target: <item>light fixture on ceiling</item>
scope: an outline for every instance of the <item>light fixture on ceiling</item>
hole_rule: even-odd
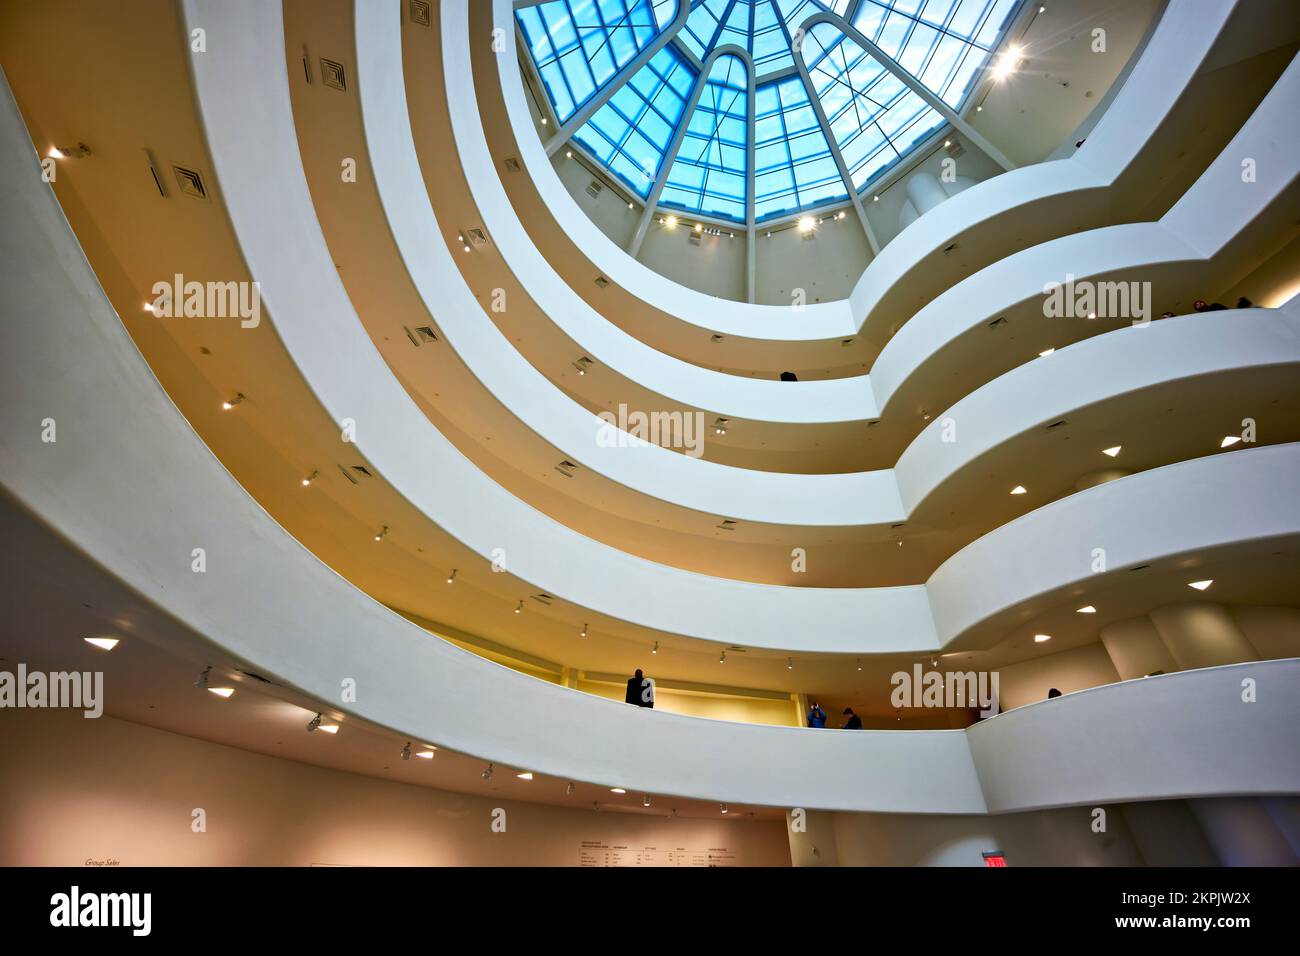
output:
[[[694,231],[697,233],[701,233],[703,230],[703,224],[697,222],[694,227]]]
[[[1017,485],[1011,490],[1010,494],[1015,495],[1022,495],[1027,493],[1027,492],[1024,486]]]
[[[652,648],[651,653],[653,655],[657,655],[659,647],[659,641],[656,640]]]
[[[1096,318],[1096,313],[1094,312],[1090,312],[1087,317],[1090,320],[1095,320]]]
[[[318,713],[306,724],[306,729],[308,733],[314,733],[321,725],[322,714]]]
[[[401,750],[400,754],[402,761],[410,761],[412,754],[411,743],[408,741]]]
[[[231,398],[223,402],[221,406],[223,410],[228,411],[241,404],[245,397],[242,393],[235,393]]]
[[[47,155],[49,158],[60,159],[66,158],[64,152],[56,146],[50,148]]]
[[[651,799],[649,794],[643,794],[643,798],[642,803],[643,807],[649,808],[651,805]]]
[[[860,658],[857,658],[857,669],[860,673],[863,669],[863,666]]]
[[[1224,448],[1229,447],[1238,443],[1242,440],[1240,436],[1231,435],[1223,437],[1219,447]]]
[[[1117,445],[1102,450],[1102,453],[1113,458],[1119,455],[1123,446]]]
[[[453,568],[450,572],[446,580],[446,584],[453,584],[456,578],[458,573],[457,569]]]
[[[1076,613],[1085,614],[1092,614],[1096,613],[1096,608],[1091,605],[1087,605],[1077,609]]]
[[[1019,68],[1023,61],[1022,48],[1018,45],[1013,44],[1006,51],[1002,53],[992,71],[995,81],[1002,81],[1006,79]]]
[[[304,477],[301,481],[301,485],[305,487],[309,486],[319,475],[319,470],[313,470],[310,474]]]
[[[88,637],[83,640],[89,644],[105,651],[111,651],[119,643],[119,639],[106,637]]]
[[[492,778],[494,771],[494,765],[490,762],[481,774],[482,779],[489,780]]]
[[[586,638],[588,635],[588,624],[584,623],[581,630],[580,635],[582,638]]]
[[[1051,635],[1043,634],[1034,634],[1034,639],[1035,643],[1044,643],[1051,640]]]
[[[792,658],[788,657],[787,660],[787,670],[793,670],[793,665]]]
[[[668,215],[664,220],[664,224],[670,228],[674,228],[678,222],[676,215]]]
[[[152,313],[155,311],[155,307],[154,303],[150,302],[145,302],[143,307],[144,311]]]
[[[573,155],[571,150],[566,150],[566,158],[572,158],[572,154]]]
[[[1189,582],[1188,586],[1199,591],[1206,591],[1213,583],[1213,579],[1200,580],[1202,581]]]
[[[548,120],[545,116],[541,118],[541,123],[543,126],[548,125]]]
[[[624,794],[627,792],[626,789],[619,787],[612,787],[609,792],[616,794]]]
[[[519,600],[515,609],[514,608],[514,613],[521,614],[523,609],[523,604],[522,600]]]
[[[944,148],[949,148],[951,144],[951,140],[945,140],[944,144]]]
[[[880,197],[879,195],[875,195],[874,197],[873,195],[873,202],[878,202],[880,201]]]
[[[576,791],[576,784],[571,781],[567,783],[565,790],[565,796],[572,796]]]
[[[319,729],[323,732],[333,735],[338,733],[339,729],[339,725],[335,724],[322,724]]]
[[[230,698],[236,691],[232,688],[227,687],[213,688],[209,687],[208,691],[213,694],[224,699]]]
[[[197,689],[204,690],[208,689],[209,685],[209,676],[212,668],[210,664],[199,674],[195,681],[194,685]]]
[[[798,221],[798,230],[802,233],[809,233],[814,229],[817,223],[813,217],[809,216],[803,216]]]
[[[419,752],[415,755],[417,758],[429,760],[433,759],[436,749],[429,745],[425,745],[428,749]]]
[[[1049,348],[1038,353],[1039,357],[1046,357],[1053,354],[1055,351],[1055,347]]]
[[[842,220],[846,217],[846,210],[840,210],[835,218]]]
[[[516,773],[516,778],[525,781],[532,781],[534,778],[534,773],[527,771]]]
[[[719,662],[721,664],[726,664],[726,651],[724,650],[720,653]]]
[[[633,203],[628,201],[627,206],[628,210],[633,208]]]
[[[720,805],[720,811],[723,815],[729,813],[729,807],[725,802]]]
[[[379,542],[386,537],[389,531],[389,527],[385,524],[378,533],[374,537],[374,542]]]

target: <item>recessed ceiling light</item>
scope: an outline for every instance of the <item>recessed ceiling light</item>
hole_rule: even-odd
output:
[[[1189,582],[1188,586],[1200,591],[1206,591],[1213,583],[1213,579],[1200,580],[1202,581]]]
[[[415,754],[416,758],[427,759],[433,759],[435,752],[432,748],[428,750],[422,751]]]
[[[236,692],[233,688],[224,687],[216,688],[208,687],[209,692],[220,697],[228,699]]]
[[[1096,609],[1093,605],[1088,605],[1077,609],[1076,613],[1085,614],[1092,614],[1096,613]]]
[[[610,792],[617,794],[624,794],[627,792],[626,789],[619,787],[610,788]]]
[[[1022,486],[1018,485],[1011,490],[1010,494],[1015,495],[1021,495],[1027,493],[1026,489]]]
[[[1102,453],[1112,458],[1117,456],[1121,452],[1122,446],[1118,445],[1102,450]]]
[[[1220,448],[1226,448],[1239,443],[1241,440],[1240,436],[1230,435],[1223,438],[1220,444]]]
[[[1049,348],[1045,350],[1038,353],[1039,357],[1045,357],[1050,355],[1054,353],[1055,348]]]
[[[1051,640],[1051,635],[1043,634],[1035,634],[1034,639],[1035,643],[1044,643]]]
[[[323,732],[331,734],[337,734],[339,730],[339,725],[329,725],[321,724],[318,729]]]
[[[108,651],[112,650],[119,643],[119,639],[106,637],[90,637],[84,638],[85,642],[103,650]]]
[[[530,781],[534,779],[534,774],[531,772],[521,772],[516,774],[516,777],[521,780]]]

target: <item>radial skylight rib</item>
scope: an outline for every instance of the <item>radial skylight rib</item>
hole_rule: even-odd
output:
[[[658,173],[666,150],[680,121],[696,79],[696,72],[670,45],[662,49],[599,109],[588,122],[574,133],[573,137],[643,199],[647,196]]]
[[[660,203],[689,211],[744,221],[747,207],[748,88],[750,79],[745,64],[735,55],[725,55],[717,58],[710,70],[661,194]]]
[[[562,123],[571,116],[659,33],[660,29],[671,20],[677,8],[677,0],[551,0],[546,3],[517,10],[516,15],[558,121]]]

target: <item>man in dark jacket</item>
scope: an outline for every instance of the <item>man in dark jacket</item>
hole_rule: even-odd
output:
[[[649,679],[644,677],[641,669],[637,669],[633,678],[628,679],[625,697],[626,703],[649,708],[654,708],[654,695],[653,682]]]
[[[855,714],[852,708],[845,708],[843,712],[848,718],[842,728],[855,730],[862,729],[862,722],[859,716]]]

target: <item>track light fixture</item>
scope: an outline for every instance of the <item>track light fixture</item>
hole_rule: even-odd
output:
[[[379,542],[388,535],[389,530],[389,526],[384,525],[378,533],[374,537],[374,541]]]
[[[481,775],[483,780],[490,780],[494,771],[494,767],[492,763],[489,763]]]
[[[242,393],[235,393],[232,397],[222,403],[222,409],[228,411],[232,409],[237,405],[241,404],[245,397]]]
[[[655,641],[651,651],[652,655],[657,655],[659,647],[659,641]]]
[[[303,487],[309,486],[319,475],[319,471],[314,469],[311,473],[302,479],[301,483]]]
[[[726,653],[724,649],[720,654],[719,661],[720,664],[726,664]]]
[[[576,784],[571,781],[567,783],[565,791],[565,796],[572,796],[576,791]]]
[[[793,665],[792,658],[788,657],[787,660],[787,670],[793,670]]]
[[[306,729],[308,733],[313,733],[320,727],[322,716],[319,712],[306,724]]]
[[[722,803],[720,806],[720,811],[723,815],[729,813],[729,809],[727,803]]]
[[[651,799],[649,794],[643,794],[643,798],[642,805],[647,808],[651,806]]]
[[[448,584],[454,583],[458,573],[457,569],[452,569],[449,574],[446,580]]]
[[[404,761],[410,761],[412,752],[411,747],[411,743],[408,741],[402,749],[401,754],[401,759]]]
[[[523,607],[523,601],[519,600],[515,609],[514,613],[518,614],[522,613]]]
[[[580,635],[582,638],[586,638],[588,635],[588,626],[585,622],[582,627]]]
[[[195,688],[202,690],[207,690],[209,685],[209,675],[212,668],[209,664],[199,675],[195,682]]]

